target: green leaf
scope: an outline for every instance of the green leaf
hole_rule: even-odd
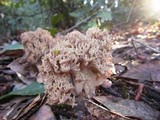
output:
[[[50,20],[51,18],[51,23],[54,28],[56,24],[57,25],[63,18],[63,14],[56,14],[52,16],[51,16]]]
[[[89,10],[85,8],[81,9],[83,8],[79,9],[78,9],[74,11],[69,13],[70,16],[73,17],[78,18],[84,16],[88,11]]]
[[[72,12],[68,14],[72,17],[73,17],[77,18],[81,16],[81,13],[79,12]]]
[[[33,82],[33,83],[22,89],[15,90],[5,95],[0,97],[0,100],[4,99],[8,97],[15,96],[21,96],[32,95],[36,95],[42,93],[44,93],[44,85],[37,82]]]
[[[12,50],[18,50],[23,49],[23,45],[19,43],[14,43],[16,44],[9,44],[5,46],[3,46],[3,51],[2,49],[1,53]]]
[[[103,11],[101,12],[96,16],[101,18],[101,22],[106,22],[104,21],[112,20],[112,18],[111,11]]]
[[[45,29],[49,31],[52,36],[55,36],[58,32],[57,28],[47,28],[49,29]]]

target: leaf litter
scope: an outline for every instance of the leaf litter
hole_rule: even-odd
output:
[[[133,29],[130,27],[124,31],[123,30],[117,31],[115,27],[112,31],[114,37],[115,43],[115,48],[112,54],[114,59],[114,63],[116,67],[117,74],[109,79],[113,82],[112,88],[103,88],[103,86],[96,90],[96,94],[93,98],[93,103],[85,102],[89,100],[82,100],[85,104],[82,110],[74,109],[70,109],[64,106],[56,106],[57,110],[55,112],[51,106],[52,110],[47,106],[46,108],[45,102],[43,103],[38,101],[45,100],[44,98],[39,96],[35,97],[36,95],[44,92],[44,88],[40,84],[32,83],[34,80],[34,76],[37,72],[30,73],[30,67],[24,64],[18,60],[11,63],[9,60],[10,65],[9,66],[10,70],[15,72],[18,75],[12,74],[8,74],[13,81],[19,79],[28,86],[22,90],[12,91],[5,95],[1,95],[1,98],[5,98],[8,102],[7,103],[1,102],[1,106],[0,113],[8,119],[13,118],[13,114],[17,111],[13,105],[13,101],[17,98],[19,99],[17,103],[15,103],[23,106],[22,104],[26,103],[25,108],[21,106],[20,110],[24,109],[24,112],[26,108],[25,114],[20,114],[17,112],[15,119],[20,119],[23,117],[26,119],[30,118],[29,116],[33,115],[33,120],[35,120],[42,115],[38,113],[45,112],[44,108],[49,110],[48,116],[56,116],[53,118],[67,119],[71,119],[79,117],[85,115],[89,116],[81,119],[100,119],[105,120],[109,119],[112,120],[133,119],[156,120],[160,114],[160,99],[159,95],[160,91],[160,78],[159,74],[160,72],[159,53],[160,47],[159,36],[160,32],[156,27],[148,25],[148,26],[138,26]],[[3,64],[7,60],[14,57],[16,53],[18,58],[19,51],[23,49],[15,46],[11,46],[11,48],[4,49],[1,53],[1,58],[8,57],[7,59],[2,59]],[[4,67],[1,67],[1,71],[0,75],[3,76],[6,74],[2,71]],[[66,114],[62,113],[62,109],[68,109]],[[43,105],[40,110],[38,104],[40,103]],[[7,99],[13,95],[17,95],[11,99]],[[132,43],[133,37],[137,42]],[[7,51],[15,53],[15,54],[8,54]],[[25,97],[29,95],[34,95],[33,97]],[[114,97],[118,95],[118,96],[122,98]],[[31,101],[28,103],[25,101]],[[157,31],[155,35],[155,30]],[[78,103],[81,105],[83,103]],[[5,116],[9,114],[9,116]],[[34,90],[37,89],[37,91]],[[35,107],[38,106],[38,108]]]
[[[131,100],[123,99],[111,96],[97,96],[93,97],[95,100],[102,104],[106,107],[111,111],[118,113],[127,117],[133,118],[131,117],[138,118],[144,120],[152,120],[156,118],[158,118],[159,112],[155,110],[148,105],[142,102],[138,102],[134,100]]]
[[[14,40],[11,44],[7,44],[1,47],[2,49],[0,52],[0,56],[6,56],[4,55],[10,56],[14,56],[15,58],[15,56],[19,57],[23,55],[24,53],[23,49],[23,45],[15,41]]]

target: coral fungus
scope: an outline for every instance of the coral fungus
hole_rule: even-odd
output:
[[[51,42],[53,42],[52,37],[49,32],[40,28],[39,28],[35,31],[24,32],[21,36],[22,42],[22,43],[25,49],[24,48],[25,54],[25,56],[24,56],[27,60],[29,62],[33,64],[36,64],[41,58],[43,56],[48,53],[51,47]]]
[[[49,33],[42,29],[38,29],[34,32],[27,32],[21,35],[25,50],[25,54],[27,58],[28,62],[35,63],[41,58],[41,64],[37,65],[39,72],[37,79],[37,82],[44,83],[46,92],[48,95],[48,104],[57,104],[66,103],[74,106],[75,100],[75,96],[82,95],[89,97],[95,95],[95,91],[96,87],[102,84],[107,78],[111,76],[113,70],[113,66],[110,53],[111,41],[111,37],[106,30],[103,31],[97,28],[91,28],[86,31],[86,34],[83,34],[78,31],[74,31],[64,36],[59,36],[52,38]],[[52,46],[49,45],[52,44]]]

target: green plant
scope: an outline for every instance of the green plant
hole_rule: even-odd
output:
[[[44,28],[50,31],[52,35],[56,34],[57,32],[65,30],[70,29],[68,30],[76,29],[74,28],[84,30],[90,27],[96,26],[97,27],[104,28],[112,26],[112,24],[117,24],[117,23],[134,21],[138,18],[143,17],[142,15],[137,12],[137,11],[141,9],[142,5],[141,2],[137,2],[136,0],[84,0],[2,0],[4,1],[0,1],[0,33],[3,34],[10,33],[15,34],[19,31],[30,30],[34,30],[39,27]]]

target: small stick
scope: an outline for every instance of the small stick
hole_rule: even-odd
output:
[[[132,38],[131,43],[133,46],[138,57],[139,53],[136,46],[135,45],[133,40]]]
[[[135,100],[138,101],[140,100],[144,87],[144,84],[143,83],[139,83],[139,84],[136,96],[135,95]]]
[[[136,42],[150,49],[156,53],[160,53],[160,51],[148,45],[142,43],[142,42],[136,40],[140,40],[141,39],[136,39],[132,37],[132,41]]]
[[[61,33],[61,34],[65,34],[73,30],[82,24],[88,21],[89,20],[99,12],[101,10],[97,10],[97,11],[90,16],[89,16],[80,22],[78,23],[74,26],[62,32]]]
[[[134,8],[136,1],[137,0],[134,0],[132,4],[132,6],[130,10],[127,18],[125,22],[122,22],[115,25],[115,27],[117,27],[124,24],[127,24],[130,20],[131,15],[134,9]]]
[[[110,109],[106,109],[105,107],[99,105],[91,100],[86,100],[91,103],[104,110],[111,113],[119,116],[128,120],[132,120],[131,119],[120,114],[109,110]]]

